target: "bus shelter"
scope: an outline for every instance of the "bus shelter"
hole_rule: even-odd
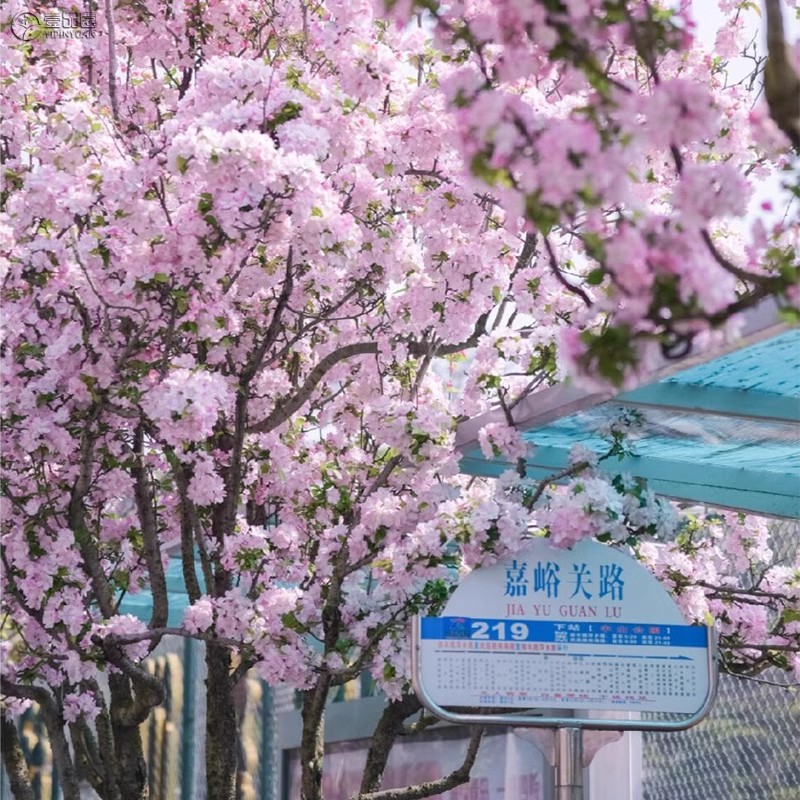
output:
[[[781,322],[773,303],[763,305],[746,320],[744,338],[730,348],[720,347],[693,358],[665,364],[645,386],[616,395],[586,392],[566,383],[531,395],[514,408],[514,420],[530,447],[526,460],[528,478],[545,479],[568,467],[570,449],[578,443],[600,454],[608,450],[608,441],[601,432],[624,415],[634,411],[639,422],[630,431],[631,454],[605,463],[600,468],[644,478],[656,493],[676,500],[793,519],[800,519],[800,331]],[[459,430],[462,471],[472,475],[497,476],[514,466],[500,459],[486,459],[477,443],[478,431],[489,422],[505,420],[498,410],[464,423]]]

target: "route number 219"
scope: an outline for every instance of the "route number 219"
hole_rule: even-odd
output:
[[[492,639],[505,640],[509,639],[519,641],[525,640],[528,636],[528,625],[523,622],[514,622],[509,624],[503,621],[499,621],[493,624],[488,621],[476,620],[471,622],[471,628],[470,639],[488,640]]]

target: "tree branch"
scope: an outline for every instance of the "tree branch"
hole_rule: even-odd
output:
[[[712,590],[712,596],[720,598],[743,599],[743,595],[755,598],[765,598],[765,600],[775,600],[784,602],[788,602],[792,599],[790,595],[786,593],[772,592],[753,588],[749,589],[734,587],[719,586],[705,581],[692,581],[692,584],[698,586]],[[766,606],[766,601],[757,601],[759,605]]]
[[[293,250],[290,245],[287,257],[283,285],[271,319],[261,343],[251,355],[245,368],[240,377],[243,384],[247,385],[259,368],[269,346],[275,342],[281,327],[282,314],[288,303],[294,287],[293,264]]]
[[[84,717],[80,717],[77,721],[70,724],[70,736],[74,751],[76,761],[82,773],[97,794],[105,800],[119,800],[119,793],[115,784],[107,785],[105,779],[106,778],[96,740]]]
[[[353,796],[352,800],[418,800],[440,794],[468,781],[478,752],[484,731],[484,729],[479,727],[473,730],[467,749],[463,763],[456,769],[448,775],[440,779],[398,789],[391,789],[380,791],[363,793]]]
[[[326,673],[319,675],[313,687],[303,692],[303,699],[301,712],[302,724],[301,747],[300,751],[303,755],[301,771],[301,798],[312,798],[320,796],[317,787],[321,785],[324,753],[324,732],[323,722],[328,693],[330,686],[330,675]]]
[[[41,715],[47,729],[53,754],[53,760],[59,775],[64,800],[80,800],[80,791],[77,775],[65,733],[63,716],[52,695],[46,688],[32,685],[16,684],[0,676],[0,692],[9,696],[33,700],[39,705]]]
[[[349,358],[361,355],[378,354],[377,342],[361,342],[343,346],[333,351],[323,358],[308,374],[303,384],[297,392],[275,408],[266,418],[249,426],[247,433],[267,433],[290,419],[310,398],[314,390],[333,366]],[[485,334],[485,326],[489,313],[480,316],[472,335],[462,342],[450,345],[439,345],[436,349],[434,356],[444,356],[454,354],[477,346],[481,335]],[[407,342],[408,351],[412,356],[421,357],[428,355],[431,344],[424,342]]]
[[[153,608],[150,623],[150,628],[158,628],[166,625],[168,617],[168,599],[166,582],[158,538],[158,523],[154,506],[154,499],[151,480],[147,474],[144,459],[143,447],[144,435],[143,427],[138,425],[134,434],[134,456],[131,474],[134,480],[134,494],[142,536],[144,551],[153,602]],[[155,638],[153,647],[160,641]]]
[[[117,65],[115,31],[114,12],[114,4],[109,0],[104,0],[104,7],[106,18],[108,41],[108,88],[113,120],[118,124],[120,121],[120,113],[116,79],[117,79]]]
[[[343,346],[333,351],[323,358],[308,374],[303,384],[297,392],[275,408],[266,418],[249,426],[247,433],[267,433],[289,420],[309,399],[314,390],[333,366],[351,357],[378,353],[377,342],[361,342]],[[415,357],[431,357],[452,355],[477,346],[481,338],[486,332],[486,325],[491,312],[486,312],[479,317],[472,333],[466,340],[455,344],[438,345],[432,353],[430,342],[409,341],[405,343],[410,354]],[[537,240],[535,235],[527,234],[513,271],[514,275],[529,262],[534,254]]]
[[[498,399],[502,410],[506,420],[506,424],[513,429],[516,427],[511,408],[506,401],[505,396],[505,392],[502,388],[498,390]],[[516,464],[516,470],[519,477],[524,480],[527,475],[527,464],[525,455],[517,457]]]
[[[22,748],[20,744],[16,726],[12,720],[3,713],[0,717],[0,750],[2,754],[2,762],[9,780],[12,795],[17,800],[36,800]]]
[[[95,683],[95,697],[100,710],[95,722],[97,749],[99,760],[106,785],[117,787],[115,779],[119,772],[119,766],[116,752],[122,742],[115,741],[113,728],[110,713],[103,694],[99,687]],[[112,694],[112,703],[115,699]]]
[[[377,353],[377,344],[373,342],[363,342],[347,345],[337,349],[325,356],[309,373],[299,391],[280,405],[276,405],[275,409],[265,418],[259,422],[255,423],[248,428],[248,433],[267,433],[287,421],[307,402],[314,390],[331,368],[345,359],[360,355]]]
[[[573,476],[578,474],[589,466],[588,462],[578,462],[542,480],[538,485],[536,489],[530,497],[525,498],[523,504],[526,509],[531,510],[549,485],[564,478]]]
[[[770,280],[770,276],[762,275],[751,273],[738,267],[722,255],[714,243],[708,231],[704,229],[701,232],[701,236],[709,251],[718,265],[727,272],[742,281],[751,283],[762,284]]]
[[[112,634],[105,637],[95,634],[92,638],[92,642],[102,649],[108,661],[120,670],[131,682],[135,689],[135,696],[131,703],[121,704],[112,710],[112,722],[116,725],[131,727],[138,725],[145,721],[153,707],[162,703],[165,697],[165,689],[161,680],[135,664],[124,653],[120,644]],[[161,633],[155,633],[156,638]]]
[[[404,732],[404,720],[421,709],[422,705],[416,695],[411,693],[404,695],[401,699],[387,704],[372,735],[365,766],[359,791],[362,795],[377,791],[380,787],[380,783],[392,748],[397,737]]]
[[[191,633],[181,628],[169,627],[125,634],[108,634],[104,637],[95,637],[110,645],[126,645],[169,635],[195,639],[199,641],[212,642],[223,646],[240,649],[246,646],[243,642],[225,637],[219,637],[212,633]]]
[[[579,286],[571,284],[565,277],[559,268],[555,252],[548,238],[544,236],[544,242],[552,272],[561,285],[571,293],[579,296],[587,307],[592,307],[592,301],[588,294]]]
[[[93,593],[103,616],[108,618],[115,614],[115,602],[107,578],[102,568],[98,546],[86,524],[86,513],[84,500],[90,489],[94,459],[95,439],[91,430],[92,424],[100,415],[100,408],[95,406],[81,437],[80,448],[80,471],[73,487],[68,508],[69,525],[73,532],[91,581]]]
[[[181,532],[181,559],[184,582],[190,603],[196,602],[202,594],[195,570],[194,544],[195,532],[197,528],[197,514],[194,505],[188,496],[188,486],[189,482],[184,465],[180,461],[172,449],[165,449],[166,456],[174,475],[179,499],[179,512]],[[203,563],[204,576],[210,586],[210,574],[206,573],[207,564]]]

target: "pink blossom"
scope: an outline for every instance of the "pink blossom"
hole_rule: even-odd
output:
[[[143,409],[156,424],[164,440],[170,444],[178,445],[184,442],[197,442],[209,436],[220,412],[227,410],[232,400],[232,393],[223,377],[212,372],[191,370],[180,368],[146,392],[141,400]]]
[[[189,633],[200,633],[209,630],[213,623],[214,619],[214,614],[213,605],[210,598],[204,597],[187,607],[184,613],[183,626]]]
[[[93,626],[93,634],[102,637],[118,635],[122,636],[130,634],[142,634],[148,631],[147,625],[137,618],[129,614],[119,614],[103,622]],[[136,661],[146,657],[149,651],[149,643],[145,636],[141,641],[123,645],[122,648],[128,657]]]
[[[66,694],[63,700],[63,715],[65,720],[69,723],[75,722],[82,717],[91,723],[101,711],[92,692],[85,691]]]
[[[207,457],[203,456],[195,460],[192,477],[187,489],[187,496],[198,506],[210,505],[221,501],[225,495],[224,485],[221,477],[215,469],[213,461]]]
[[[499,456],[504,456],[510,460],[515,461],[520,458],[524,458],[528,450],[527,445],[517,429],[501,423],[492,423],[482,428],[479,434],[479,440],[482,451],[487,458],[491,458]]]

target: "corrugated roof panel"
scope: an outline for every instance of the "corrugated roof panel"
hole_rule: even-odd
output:
[[[738,389],[794,397],[800,405],[800,329],[794,329],[768,340],[728,354],[701,365],[687,369],[667,379],[664,383]]]

